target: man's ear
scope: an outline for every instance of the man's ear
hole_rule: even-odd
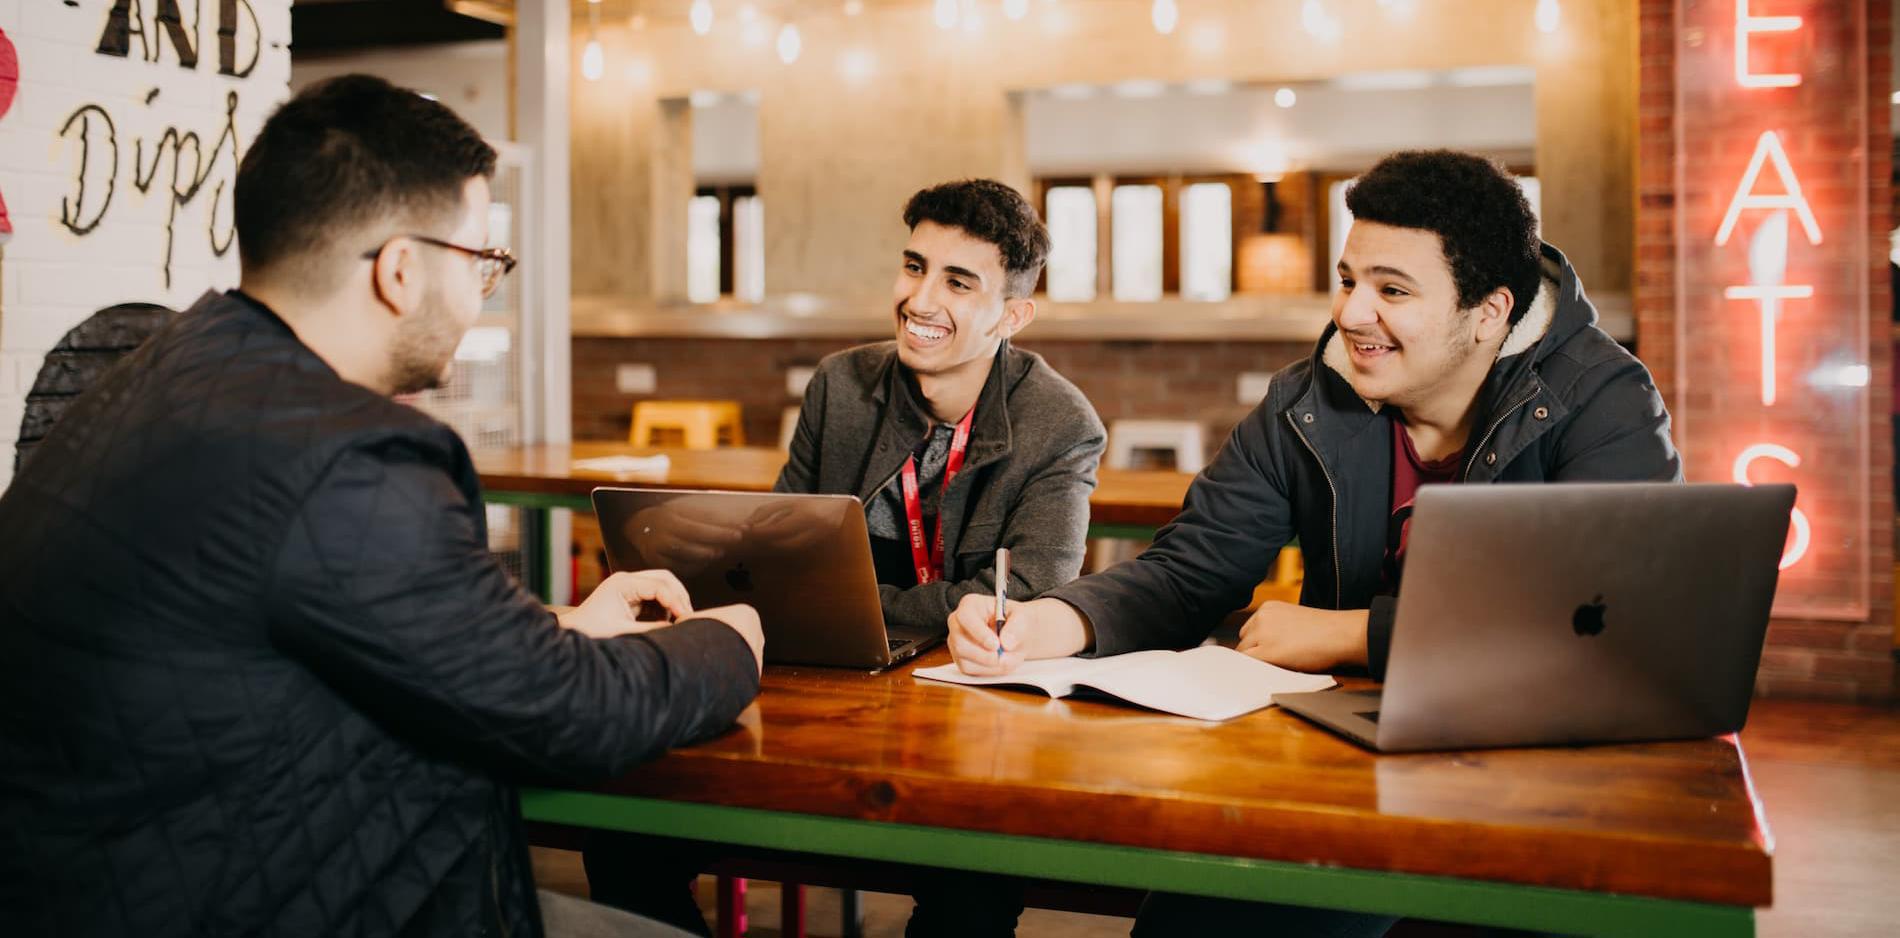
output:
[[[396,238],[387,243],[374,260],[372,271],[372,289],[377,299],[393,314],[399,317],[407,314],[419,305],[421,297],[420,257],[414,242],[404,238]]]
[[[1035,319],[1037,308],[1035,301],[1028,297],[1006,299],[1004,314],[997,329],[1003,338],[1010,338],[1028,326]]]
[[[1510,329],[1510,314],[1515,304],[1514,295],[1508,287],[1501,286],[1482,299],[1473,313],[1477,318],[1473,328],[1474,340],[1479,344],[1501,342]]]

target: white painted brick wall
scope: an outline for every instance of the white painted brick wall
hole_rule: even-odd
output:
[[[0,118],[0,184],[16,234],[0,251],[0,487],[8,481],[25,398],[45,353],[70,327],[103,306],[132,301],[156,302],[182,309],[207,290],[237,283],[237,250],[215,257],[210,242],[212,196],[218,181],[225,181],[219,236],[228,235],[229,206],[237,159],[266,117],[288,95],[290,0],[248,0],[257,17],[259,61],[247,79],[219,75],[218,4],[183,5],[187,30],[197,9],[207,14],[196,26],[198,63],[185,70],[156,22],[157,3],[142,3],[147,40],[163,48],[156,63],[143,60],[140,40],[134,35],[128,58],[101,55],[95,51],[112,5],[111,0],[81,0],[73,7],[56,0],[0,0],[0,28],[17,49],[20,66],[19,92],[10,111]],[[179,208],[174,222],[170,287],[162,276],[172,159],[169,147],[150,191],[141,194],[133,183],[137,142],[145,141],[141,174],[149,173],[156,145],[168,127],[196,133],[207,156],[225,127],[226,95],[234,90],[240,95],[236,121],[239,153],[219,153],[216,168],[196,197]],[[61,224],[62,204],[75,199],[80,171],[78,134],[60,135],[69,116],[88,103],[110,112],[120,153],[109,210],[92,233],[78,237]],[[87,184],[86,217],[93,215],[103,195],[109,159],[96,139]],[[239,16],[238,66],[248,61],[253,32],[250,19]]]

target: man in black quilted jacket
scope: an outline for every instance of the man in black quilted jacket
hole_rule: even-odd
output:
[[[612,777],[673,745],[724,730],[757,692],[761,641],[756,615],[745,606],[695,611],[679,582],[663,571],[616,575],[575,611],[558,618],[521,589],[488,555],[479,485],[464,445],[450,429],[390,397],[434,386],[512,257],[486,245],[494,151],[448,109],[377,79],[350,75],[311,87],[282,107],[263,128],[238,170],[234,210],[242,264],[240,289],[208,296],[174,319],[70,407],[0,499],[0,932],[29,936],[517,936],[672,932],[611,910],[535,892],[513,784]],[[635,621],[643,601],[658,602],[676,622]]]

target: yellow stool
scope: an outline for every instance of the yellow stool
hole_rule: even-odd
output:
[[[1303,558],[1299,549],[1289,545],[1280,551],[1274,563],[1271,576],[1256,587],[1253,606],[1257,608],[1264,601],[1277,600],[1295,604],[1299,602],[1303,579]]]
[[[721,445],[744,446],[740,403],[735,401],[689,400],[655,400],[638,402],[633,409],[630,443],[637,446],[656,446],[655,431],[676,431],[684,435],[684,446],[689,449],[714,449]]]

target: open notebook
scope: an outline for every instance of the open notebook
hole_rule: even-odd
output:
[[[973,676],[964,674],[953,664],[915,670],[914,677],[956,684],[1032,687],[1056,697],[1070,696],[1078,687],[1094,690],[1143,707],[1208,721],[1224,721],[1270,705],[1273,694],[1323,690],[1336,684],[1330,676],[1305,674],[1276,667],[1222,646],[1208,645],[1185,651],[1144,651],[1097,659],[1070,658],[1029,661],[1008,676]]]

